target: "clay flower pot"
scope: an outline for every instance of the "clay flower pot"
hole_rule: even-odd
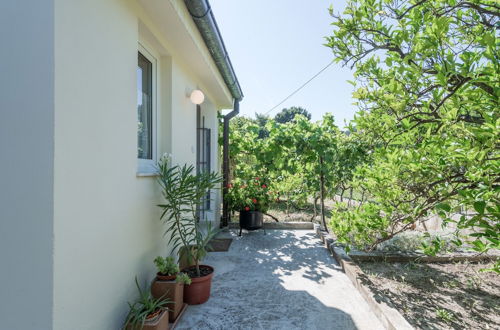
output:
[[[177,318],[182,309],[184,302],[183,298],[184,292],[184,284],[173,281],[163,281],[158,279],[154,280],[151,286],[151,292],[154,298],[158,299],[158,298],[162,297],[169,300],[174,302],[167,305],[169,309],[169,316],[170,322],[174,322]]]
[[[176,275],[163,275],[162,273],[158,272],[157,273],[157,277],[156,275],[157,280],[164,281],[172,281],[176,279]]]
[[[168,330],[169,328],[169,313],[165,310],[161,310],[161,311],[158,315],[153,315],[149,318],[147,318],[142,326],[136,326],[129,324],[127,324],[126,330],[135,330],[139,329],[144,330]]]
[[[209,300],[210,295],[212,278],[214,273],[214,268],[210,266],[206,265],[200,265],[200,270],[202,273],[202,277],[192,277],[193,270],[194,266],[187,267],[182,271],[189,274],[192,282],[190,285],[185,285],[184,292],[184,302],[190,305],[202,304]],[[207,275],[203,275],[204,272]]]

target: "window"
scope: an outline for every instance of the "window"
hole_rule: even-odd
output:
[[[205,118],[201,116],[201,109],[199,105],[197,107],[197,173],[207,173],[211,172],[211,131],[209,128],[205,128]],[[198,209],[200,219],[205,220],[206,211],[209,211],[211,208],[211,200],[210,191],[207,191],[206,195],[200,203]]]
[[[156,94],[155,90],[156,84],[156,61],[153,56],[142,47],[138,53],[137,80],[137,117],[138,121],[137,134],[137,146],[138,172],[153,172],[155,169],[156,153]]]

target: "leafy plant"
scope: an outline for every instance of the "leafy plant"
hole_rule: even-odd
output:
[[[458,229],[455,244],[469,243],[479,253],[500,248],[500,151],[499,144],[500,128],[499,95],[500,55],[498,47],[498,2],[491,0],[478,1],[454,0],[429,1],[367,0],[348,0],[344,12],[337,14],[331,9],[333,32],[327,41],[337,60],[354,69],[356,81],[351,82],[356,89],[353,95],[360,110],[351,126],[370,143],[370,161],[357,167],[354,172],[353,182],[372,195],[368,206],[350,210],[346,216],[335,220],[341,230],[338,235],[341,240],[356,245],[376,245],[404,231],[409,230],[419,221],[432,214],[439,214],[445,221],[445,225],[452,224]],[[460,208],[467,213],[456,217],[456,208]],[[353,233],[342,229],[353,224]],[[434,248],[440,248],[440,242],[435,241]],[[430,244],[427,252],[432,252],[433,248]],[[470,234],[465,238],[459,232]],[[500,271],[498,262],[495,268]]]
[[[450,312],[444,309],[437,309],[436,312],[436,316],[447,323],[453,321],[454,317],[454,315]]]
[[[165,202],[158,205],[162,210],[161,219],[166,226],[165,234],[170,236],[167,244],[172,244],[174,250],[183,247],[189,262],[195,264],[196,268],[197,276],[200,276],[199,262],[206,256],[208,243],[218,232],[207,220],[205,231],[200,226],[200,222],[198,208],[206,199],[207,191],[214,189],[221,181],[220,175],[213,173],[202,173],[194,174],[194,167],[190,165],[176,166],[170,167],[168,159],[162,158],[158,164],[159,176],[158,181],[162,189],[162,192]]]
[[[246,181],[241,179],[235,179],[233,183],[228,185],[228,191],[226,198],[229,203],[231,209],[235,211],[260,211],[265,213],[268,210],[269,206],[273,199],[273,195],[269,188],[269,184],[266,180],[256,176],[254,179]]]
[[[150,290],[142,290],[140,286],[136,276],[135,283],[139,293],[139,298],[133,303],[128,302],[129,308],[129,312],[126,319],[125,326],[128,324],[132,326],[135,329],[140,329],[144,324],[148,316],[152,315],[156,312],[160,312],[164,310],[168,310],[166,305],[173,302],[168,299],[165,299],[163,296],[159,298],[155,299],[151,294]]]
[[[179,271],[179,267],[175,262],[173,257],[168,257],[164,258],[160,256],[159,256],[154,259],[154,262],[156,266],[159,273],[166,276],[175,275],[180,272]]]
[[[182,283],[188,285],[192,282],[190,277],[185,273],[179,272],[176,277],[176,282],[178,283]]]

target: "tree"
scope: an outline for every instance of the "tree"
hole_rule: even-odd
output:
[[[337,60],[355,69],[355,97],[361,110],[355,120],[358,130],[370,140],[373,147],[372,163],[358,169],[360,184],[374,196],[372,201],[336,220],[334,225],[345,241],[350,240],[361,246],[371,247],[409,228],[429,214],[438,213],[449,223],[455,222],[457,230],[455,244],[467,241],[480,253],[500,246],[500,125],[499,96],[500,59],[496,33],[500,18],[500,7],[495,0],[441,0],[437,1],[359,0],[349,1],[342,16],[332,13],[334,30],[327,42]],[[457,206],[469,211],[472,215],[452,216]],[[471,232],[467,237],[462,231]]]
[[[278,123],[284,124],[285,123],[293,121],[296,115],[302,115],[308,119],[306,120],[311,120],[311,114],[305,109],[301,107],[292,106],[292,107],[283,109],[278,113],[275,115],[274,120]]]
[[[258,135],[260,139],[263,139],[268,137],[269,136],[269,132],[266,127],[266,124],[269,122],[270,118],[269,116],[262,114],[260,114],[256,113],[255,115],[256,119],[255,120],[257,124],[259,127],[259,133]]]

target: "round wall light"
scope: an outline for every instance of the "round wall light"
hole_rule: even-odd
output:
[[[193,90],[191,93],[190,98],[191,102],[197,105],[202,104],[204,100],[205,96],[202,91],[198,90]]]

